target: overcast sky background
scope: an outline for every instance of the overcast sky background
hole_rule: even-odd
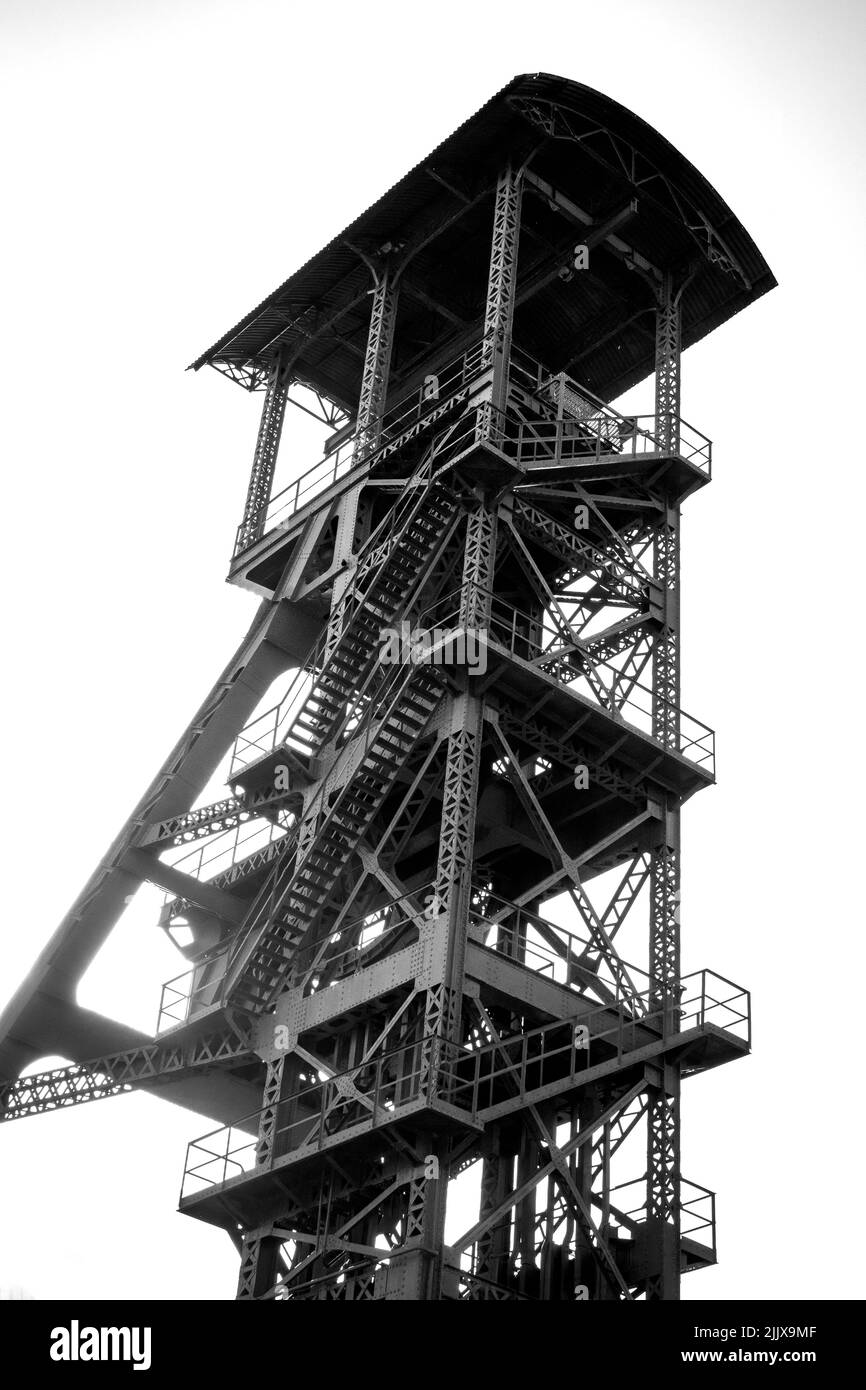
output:
[[[0,0],[0,102],[3,215],[0,225],[0,432],[5,612],[2,1000],[13,992],[201,701],[251,619],[257,599],[222,583],[242,505],[261,404],[213,371],[184,375],[192,360],[518,72],[552,71],[600,89],[637,112],[697,165],[754,235],[781,287],[685,355],[683,416],[714,440],[714,483],[685,506],[683,706],[718,730],[719,783],[684,811],[683,970],[709,967],[754,990],[754,1056],[684,1085],[683,1175],[718,1191],[720,1266],[684,1280],[686,1299],[862,1297],[861,1249],[853,1223],[862,1190],[862,1102],[854,1070],[861,1049],[862,974],[860,689],[863,484],[863,161],[866,7],[854,0],[650,0],[435,4],[189,0]],[[238,1263],[227,1236],[175,1213],[186,1143],[213,1125],[149,1096],[131,1095],[0,1128],[0,1290],[37,1297],[232,1298]],[[155,926],[160,894],[144,889],[78,991],[81,1003],[153,1030],[161,982],[184,968]],[[629,398],[651,409],[650,383]],[[316,461],[298,446],[297,472]]]

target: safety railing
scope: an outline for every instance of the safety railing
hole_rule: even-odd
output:
[[[446,1265],[446,1278],[450,1275],[456,1287],[456,1298],[468,1301],[540,1301],[535,1296],[519,1290],[511,1285],[504,1285],[484,1276],[473,1273],[471,1270],[452,1265]],[[503,1227],[501,1223],[497,1227],[498,1234],[502,1232]],[[473,1247],[473,1259],[477,1258],[475,1252],[477,1247]],[[510,1218],[507,1222],[509,1229],[513,1223]]]
[[[300,821],[293,829],[286,854],[281,852],[273,871],[251,906],[242,932],[232,946],[229,968],[235,980],[248,962],[257,938],[276,922],[301,856],[306,854],[314,843],[338,817],[345,799],[350,793],[350,784],[346,784],[329,804],[326,798],[326,783],[319,786],[315,800],[305,808],[304,828],[310,833],[305,846],[296,856],[291,850],[300,844]],[[375,700],[368,700],[361,711],[351,735],[361,761],[377,739],[391,718],[399,720],[400,706],[415,675],[414,670],[376,665],[371,674],[380,679]],[[232,988],[233,980],[228,980],[228,988]]]
[[[567,1021],[546,1025],[521,1035],[462,1054],[456,1064],[452,1062],[446,1083],[448,1096],[457,1106],[474,1116],[501,1102],[510,1101],[555,1083],[569,1083],[587,1068],[587,1037],[582,1020],[580,1025]]]
[[[209,953],[191,969],[173,978],[162,986],[160,1006],[157,1027],[158,1034],[192,1020],[207,1008],[220,1003],[227,956],[227,947],[222,946]]]
[[[165,855],[165,862],[183,873],[200,881],[209,881],[228,872],[237,865],[245,865],[252,856],[281,838],[288,832],[287,813],[282,812],[276,821],[258,818],[245,820],[214,835],[210,839],[197,841],[194,847],[175,859]],[[166,902],[174,895],[166,894]]]
[[[709,1248],[715,1259],[716,1249],[716,1193],[683,1177],[680,1181],[679,1209],[680,1237],[693,1240]],[[633,1234],[637,1234],[633,1228],[645,1224],[647,1217],[647,1181],[645,1176],[610,1187],[609,1193],[612,1220]],[[634,1198],[635,1190],[640,1200],[633,1206],[628,1205]]]
[[[342,442],[309,469],[271,498],[265,512],[260,534],[264,535],[282,526],[315,496],[336,482],[351,470],[355,462],[355,440],[353,435]],[[236,534],[235,555],[241,553],[251,543],[245,535],[243,526],[239,526]]]
[[[638,1014],[646,1012],[646,1002],[653,990],[652,976],[638,966],[613,953],[608,956],[597,939],[593,938],[583,922],[566,927],[555,924],[523,907],[485,891],[470,906],[471,935],[480,945],[558,983],[582,993],[590,992],[606,1002],[623,1001],[626,1007]]]
[[[264,1170],[278,1160],[290,1156],[297,1158],[318,1152],[338,1136],[349,1137],[349,1131],[376,1127],[398,1119],[401,1109],[441,1093],[443,1078],[448,1081],[448,1063],[461,1051],[439,1038],[422,1038],[354,1068],[307,1085],[279,1103],[266,1141],[258,1133],[264,1109],[255,1112],[239,1124],[217,1128],[188,1145],[181,1195],[183,1199],[246,1174]]]
[[[237,736],[233,750],[229,777],[229,781],[245,768],[271,752],[283,743],[286,734],[303,707],[312,689],[315,671],[319,665],[317,660],[322,644],[317,649],[303,666],[299,667],[282,699],[249,722]],[[308,748],[299,748],[294,751],[309,752]]]
[[[561,928],[525,908],[485,892],[483,906],[469,907],[470,936],[481,946],[582,994],[593,991],[603,1000],[602,1009],[625,1009],[639,1021],[653,1018],[653,1002],[661,996],[663,985],[640,967],[618,956],[615,972],[590,932]],[[301,946],[294,962],[295,979],[309,974],[312,993],[367,967],[372,961],[388,954],[399,938],[401,944],[409,944],[428,920],[440,911],[433,880],[367,914],[342,922],[333,930]],[[750,993],[716,973],[705,969],[682,978],[676,1002],[679,1032],[710,1022],[750,1045]],[[552,930],[559,936],[560,948],[548,942]]]
[[[464,1299],[498,1300],[532,1299],[540,1295],[527,1292],[527,1285],[537,1290],[540,1271],[537,1263],[525,1264],[523,1254],[515,1253],[517,1218],[513,1207],[496,1226],[498,1248],[503,1253],[493,1257],[498,1267],[496,1280],[478,1272],[480,1268],[489,1268],[491,1254],[489,1245],[483,1240],[470,1245],[461,1253],[461,1265],[446,1266],[457,1287],[457,1297]],[[645,1176],[609,1187],[606,1192],[592,1191],[592,1206],[601,1213],[601,1235],[608,1240],[612,1237],[638,1239],[647,1220],[647,1180]],[[716,1256],[716,1225],[715,1192],[684,1178],[680,1180],[679,1217],[680,1238],[698,1243],[709,1251],[712,1261]]]
[[[315,464],[271,498],[265,512],[260,534],[264,535],[284,524],[314,497],[362,463],[379,465],[410,442],[443,421],[469,395],[469,387],[480,373],[483,345],[477,342],[438,371],[437,375],[429,374],[418,387],[402,397],[384,416],[375,448],[359,455],[355,434],[344,439]],[[236,534],[235,555],[240,553],[251,543],[241,525]]]
[[[300,946],[294,961],[294,977],[310,976],[310,993],[315,992],[362,970],[375,959],[388,953],[398,936],[407,943],[417,938],[417,932],[435,912],[434,884],[432,882],[384,904],[374,912],[343,921],[333,930]]]
[[[679,417],[669,414],[620,416],[608,409],[583,421],[567,417],[557,421],[520,422],[514,456],[523,466],[534,467],[563,465],[574,461],[609,457],[674,456],[683,458],[708,476],[710,471],[711,442]],[[674,446],[668,443],[672,439],[679,440]]]
[[[561,949],[548,944],[555,925],[534,913],[487,892],[482,906],[470,906],[469,918],[472,938],[481,946],[558,983],[567,985],[581,992],[595,987],[603,998],[615,998],[623,977],[633,982],[633,998],[640,1001],[650,996],[652,980],[648,973],[629,962],[617,959],[625,974],[618,976],[613,972],[590,934],[559,927]],[[415,940],[419,930],[441,910],[432,880],[362,916],[342,921],[335,929],[300,946],[293,962],[295,979],[309,976],[312,993],[363,969],[392,950],[398,939],[401,946]]]
[[[524,423],[519,432],[518,457],[522,463],[532,465],[566,462],[572,459],[615,454],[629,455],[656,454],[681,457],[709,477],[711,473],[712,445],[710,440],[681,417],[671,413],[626,415],[618,411],[563,372],[554,373],[519,348],[512,348],[510,378],[546,404],[554,418],[545,422]]]
[[[470,585],[453,591],[426,610],[419,621],[425,629],[459,630],[466,611],[485,612],[488,616],[481,635],[520,660],[553,676],[565,687],[602,708],[612,716],[651,736],[659,725],[677,730],[676,752],[709,773],[714,771],[715,735],[711,729],[617,665],[583,656],[580,640],[572,642],[554,627],[549,613],[533,617],[514,608],[480,586]]]
[[[382,1286],[387,1287],[388,1267],[386,1252],[383,1252],[383,1260],[375,1262],[367,1258],[304,1281],[293,1280],[290,1274],[279,1280],[272,1290],[262,1296],[263,1300],[272,1298],[277,1301],[370,1301],[381,1296],[379,1291]]]
[[[333,632],[343,633],[364,604],[365,597],[383,562],[383,552],[391,552],[405,529],[410,525],[421,503],[432,476],[432,458],[428,458],[408,481],[395,510],[386,516],[367,541],[361,555],[355,580],[344,596],[314,648],[294,674],[284,695],[278,702],[253,719],[237,736],[232,754],[229,780],[246,767],[284,744],[295,752],[307,755],[311,752],[309,734],[298,734],[296,720],[314,691],[315,684],[325,673],[329,646],[335,646]],[[352,711],[347,708],[346,715],[351,719]],[[358,705],[364,704],[359,692]]]
[[[256,1166],[257,1141],[251,1138],[247,1130],[233,1125],[217,1129],[188,1145],[186,1162],[180,1196],[182,1200],[213,1186],[221,1185],[232,1179],[252,1171]],[[249,1118],[259,1119],[257,1115]]]
[[[590,935],[560,928],[562,946],[558,951],[545,940],[556,927],[541,916],[487,892],[482,907],[471,906],[469,916],[472,937],[483,947],[550,979],[582,992],[594,986],[602,997],[615,997],[619,982]],[[310,992],[315,992],[363,969],[395,948],[417,940],[417,932],[441,910],[432,880],[366,914],[340,923],[335,929],[300,946],[293,962],[294,978],[310,977]],[[639,967],[625,961],[619,961],[634,986],[634,999],[649,998],[652,978]]]
[[[566,1085],[599,1061],[621,1060],[651,1042],[667,1042],[686,1031],[712,1023],[725,1033],[747,1043],[750,1035],[750,993],[704,969],[680,980],[672,1006],[670,994],[653,985],[639,996],[643,1009],[636,1007],[636,997],[618,985],[607,1002],[588,1009],[571,1021],[552,1024],[462,1055],[451,1067],[446,1081],[450,1101],[474,1115],[517,1096],[523,1097],[552,1084]]]
[[[293,676],[288,689],[281,700],[253,720],[237,735],[232,753],[229,780],[254,762],[281,747],[285,747],[292,753],[308,756],[313,752],[312,738],[309,730],[298,724],[298,718],[308,704],[315,704],[317,688],[327,669],[326,652],[330,633],[326,630],[311,654]],[[339,730],[357,733],[360,722],[369,712],[377,681],[376,676],[380,664],[369,662],[358,669],[358,687],[346,701],[341,716],[337,716],[331,732],[334,737]]]
[[[681,1031],[710,1023],[751,1046],[751,1025],[750,992],[715,972],[704,969],[681,979],[682,994],[679,1002]]]
[[[511,1102],[553,1085],[564,1089],[598,1060],[624,1059],[650,1042],[669,1041],[689,1028],[715,1021],[726,1032],[749,1026],[749,993],[704,969],[681,981],[679,1012],[651,993],[647,997],[647,1013],[637,1014],[623,996],[583,1012],[579,1018],[551,1024],[475,1049],[460,1048],[437,1037],[422,1037],[334,1076],[322,1077],[279,1102],[274,1123],[268,1125],[267,1140],[257,1136],[265,1107],[235,1125],[218,1127],[188,1145],[181,1199],[264,1167],[285,1156],[299,1157],[320,1151],[339,1136],[393,1121],[403,1107],[434,1098],[447,1102],[471,1120],[505,1101]]]
[[[291,832],[281,843],[276,861],[249,908],[244,923],[230,943],[226,960],[226,976],[232,966],[249,951],[256,940],[269,926],[275,924],[282,904],[297,868],[300,823],[296,823]]]
[[[617,957],[618,968],[624,968],[625,975],[617,975],[610,967],[588,930],[560,926],[527,909],[495,895],[485,893],[483,907],[471,906],[470,911],[471,936],[481,945],[559,984],[570,986],[582,992],[593,987],[605,997],[615,997],[623,977],[632,981],[635,995],[642,999],[649,996],[652,980],[648,973],[632,963]],[[552,934],[556,937],[557,945],[549,944]]]
[[[681,1179],[680,1188],[680,1234],[707,1246],[712,1250],[714,1259],[716,1254],[716,1196],[715,1192],[687,1179]]]
[[[512,343],[509,364],[509,380],[511,385],[543,401],[547,400],[546,388],[553,375],[547,367],[517,344]]]
[[[547,406],[551,417],[531,424],[509,413],[510,427],[499,442],[514,457],[529,467],[614,454],[655,454],[681,457],[709,477],[711,473],[712,442],[681,417],[673,415],[623,415],[564,373],[554,373],[518,347],[512,347],[510,362],[511,382],[536,397],[542,417]],[[359,453],[355,435],[344,438],[316,463],[269,500],[259,532],[252,540],[248,527],[238,526],[234,552],[236,557],[258,539],[290,521],[293,515],[320,493],[361,464],[377,467],[435,427],[447,422],[457,408],[471,398],[473,385],[481,382],[485,371],[484,342],[476,342],[403,396],[384,414],[375,447]]]
[[[369,456],[377,467],[406,444],[419,437],[429,429],[445,421],[457,406],[468,399],[471,386],[483,372],[483,343],[479,341],[434,373],[429,373],[412,392],[405,395],[384,415],[376,447]]]

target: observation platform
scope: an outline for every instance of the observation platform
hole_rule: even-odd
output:
[[[609,662],[581,663],[579,645],[568,646],[554,640],[552,633],[540,634],[538,621],[508,605],[493,595],[479,595],[479,608],[485,600],[491,613],[485,628],[469,628],[461,619],[461,591],[455,591],[422,614],[420,626],[448,634],[440,643],[443,651],[468,649],[467,632],[486,660],[486,670],[468,678],[529,709],[551,711],[583,741],[596,745],[603,754],[632,769],[636,777],[651,779],[683,799],[715,781],[715,734],[709,727],[659,696],[657,702],[675,733],[676,746],[666,746],[653,733],[653,691],[638,680],[623,680],[623,673]]]
[[[434,456],[437,471],[455,470],[471,481],[504,483],[524,477],[539,481],[571,480],[586,484],[627,477],[663,486],[672,500],[681,500],[711,480],[712,441],[678,416],[624,415],[563,372],[555,373],[517,347],[511,353],[509,401],[504,411],[493,411],[484,399],[492,376],[481,360],[482,344],[476,343],[443,368],[431,398],[429,384],[418,387],[386,410],[376,446],[361,452],[351,429],[337,432],[322,458],[271,498],[255,538],[238,528],[229,580],[271,594],[293,552],[308,535],[313,520],[328,512],[348,490],[361,485],[390,498],[410,481],[415,468],[427,454]]]
[[[684,979],[677,1009],[653,1002],[646,992],[599,1005],[583,998],[575,1016],[469,1052],[430,1038],[381,1055],[367,1064],[311,1084],[269,1108],[275,1116],[268,1152],[255,1136],[264,1110],[255,1113],[239,1124],[214,1130],[189,1144],[179,1210],[216,1225],[229,1227],[240,1218],[249,1225],[265,1219],[292,1182],[301,1182],[306,1168],[324,1151],[339,1149],[339,1163],[359,1168],[383,1147],[379,1130],[407,1125],[407,1134],[454,1132],[481,1134],[487,1124],[536,1102],[566,1100],[582,1087],[616,1073],[626,1087],[647,1063],[666,1055],[676,1056],[689,1076],[748,1054],[750,1046],[750,1004],[748,992],[707,970]],[[432,1064],[430,1048],[438,1048],[438,1062]]]

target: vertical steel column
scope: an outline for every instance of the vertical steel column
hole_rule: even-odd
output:
[[[427,1177],[416,1173],[410,1181],[406,1195],[405,1220],[405,1239],[416,1246],[405,1254],[393,1256],[388,1268],[385,1297],[389,1301],[435,1301],[441,1298],[444,1255],[444,1228],[447,1191],[447,1167],[442,1165],[440,1177]]]
[[[266,1064],[266,1072],[263,1093],[263,1106],[260,1117],[258,1137],[256,1147],[256,1165],[268,1165],[275,1155],[276,1150],[280,1103],[283,1098],[287,1073],[286,1055],[282,1054]]]
[[[249,1235],[244,1237],[241,1252],[241,1261],[236,1300],[255,1299],[268,1292],[275,1284],[280,1241],[270,1236]],[[285,1053],[267,1063],[263,1095],[263,1108],[261,1113],[255,1155],[256,1164],[262,1166],[269,1165],[278,1150],[278,1131],[280,1103],[283,1098],[289,1070]]]
[[[515,1260],[519,1265],[517,1280],[519,1291],[533,1298],[538,1296],[538,1266],[536,1260],[536,1189],[532,1190],[514,1205],[513,1251]],[[539,1166],[539,1151],[533,1135],[529,1131],[525,1122],[520,1129],[515,1167],[515,1183],[518,1188],[531,1181]]]
[[[459,622],[462,628],[480,631],[487,628],[490,618],[497,535],[497,512],[483,503],[469,514],[467,527]]]
[[[266,513],[270,498],[284,418],[290,380],[286,358],[281,354],[274,361],[268,381],[243,516],[236,541],[235,554],[239,553],[257,540],[264,533]]]
[[[483,700],[466,690],[452,704],[452,725],[448,743],[435,896],[440,915],[439,930],[445,933],[442,988],[429,1000],[425,1031],[458,1043],[461,1039],[462,988],[472,879],[473,855],[483,724]],[[469,515],[464,556],[460,618],[460,628],[484,632],[489,621],[490,598],[496,549],[497,511],[482,503]]]
[[[647,1206],[646,1210],[647,1260],[646,1301],[671,1301],[679,1299],[680,1283],[680,1131],[679,1116],[680,1070],[678,1064],[665,1064],[647,1069],[648,1122],[647,1141]]]
[[[379,439],[388,386],[397,312],[399,271],[388,261],[377,268],[368,261],[375,280],[359,401],[353,450],[353,463],[359,462],[375,449]],[[340,638],[342,630],[342,601],[352,581],[352,571],[348,567],[337,574],[333,587],[331,609],[324,655],[326,660],[330,658]],[[354,538],[355,518],[361,484],[354,488],[354,496],[343,501],[348,513],[341,522],[336,560],[348,563]]]
[[[671,274],[667,274],[659,290],[656,314],[655,366],[656,372],[655,408],[657,436],[665,451],[676,452],[679,443],[681,328],[680,294],[674,292]]]
[[[588,1287],[592,1298],[604,1298],[609,1291],[609,1281],[605,1278],[595,1256],[593,1246],[584,1225],[576,1218],[574,1239],[575,1259],[575,1282]],[[574,1175],[575,1185],[583,1200],[586,1211],[592,1211],[592,1198],[594,1146],[591,1141],[583,1143],[577,1152]],[[594,1087],[589,1087],[579,1093],[576,1106],[579,1133],[593,1130],[596,1116],[601,1108]]]
[[[371,316],[366,347],[357,419],[354,454],[357,461],[375,448],[379,438],[387,391],[396,320],[398,297],[397,273],[392,265],[386,263],[378,272],[372,299]]]
[[[452,1060],[449,1045],[462,1041],[463,980],[471,894],[474,844],[483,728],[483,700],[465,690],[452,701],[452,723],[448,741],[437,873],[435,887],[438,979],[434,977],[426,990],[423,1029],[421,1079],[429,1096],[444,1088],[438,1069]],[[496,513],[482,504],[469,518],[464,559],[461,625],[484,628],[489,607],[487,592],[491,582],[496,536]],[[435,1232],[433,1247],[416,1277],[431,1291],[426,1298],[440,1298],[442,1283],[446,1182],[427,1184],[429,1210],[425,1214],[425,1229]],[[447,1146],[436,1154],[443,1170],[448,1162]]]
[[[267,1293],[276,1282],[280,1241],[274,1236],[244,1236],[241,1251],[241,1261],[236,1300],[256,1299]]]
[[[507,403],[517,271],[523,182],[522,177],[509,166],[500,176],[497,183],[482,349],[482,369],[492,368],[492,389],[484,426],[487,437],[495,436],[500,424],[500,415]]]
[[[663,591],[664,612],[663,627],[655,646],[653,728],[654,735],[671,748],[678,748],[679,670],[679,506],[666,504],[665,511],[656,531],[654,543],[654,574]],[[667,276],[658,302],[656,325],[656,377],[655,402],[656,424],[660,447],[663,452],[675,454],[679,448],[680,374],[681,330],[680,296],[674,294],[670,276]]]
[[[512,1185],[513,1155],[503,1152],[502,1126],[489,1126],[482,1145],[482,1168],[479,1216],[482,1220],[498,1208]],[[482,1235],[477,1243],[475,1272],[482,1280],[487,1279],[496,1284],[505,1285],[508,1272],[510,1237],[510,1218],[506,1217]],[[483,1284],[470,1295],[475,1299],[485,1297]]]
[[[462,984],[483,720],[483,703],[467,692],[459,697],[448,747],[436,888],[436,899],[446,935],[443,985],[429,990],[424,1032],[459,1040]],[[484,324],[482,361],[492,372],[491,397],[486,409],[487,431],[495,427],[490,411],[504,408],[507,396],[519,240],[522,182],[509,165],[499,177],[496,192]],[[460,618],[461,626],[482,630],[488,623],[496,548],[497,512],[483,502],[469,515],[464,556]]]
[[[680,1165],[679,1068],[675,1064],[648,1069],[647,1185],[648,1300],[671,1300],[679,1298]],[[652,1008],[662,1010],[665,1032],[677,1030],[680,969],[679,895],[680,883],[680,815],[678,806],[667,802],[663,808],[663,842],[652,855],[650,915],[650,963]],[[679,747],[680,665],[679,506],[665,501],[665,510],[656,530],[654,546],[654,575],[663,593],[663,622],[654,647],[653,735],[673,750]],[[660,444],[665,452],[676,453],[679,446],[680,379],[680,299],[667,275],[659,298],[656,323],[656,415]]]
[[[471,886],[483,724],[483,701],[466,689],[452,703],[452,719],[448,742],[435,896],[438,912],[436,924],[438,968],[426,991],[421,1081],[430,1094],[439,1086],[438,1071],[443,1058],[443,1043],[458,1043],[462,1037],[462,991]],[[484,325],[483,362],[491,371],[491,397],[479,410],[478,437],[489,439],[498,427],[496,411],[503,409],[507,398],[520,220],[521,183],[510,167],[498,178]],[[497,510],[482,499],[468,518],[463,566],[460,623],[465,628],[483,629],[487,626],[496,552]],[[425,1281],[434,1298],[441,1292],[445,1184],[437,1184],[431,1196],[435,1206],[428,1215],[428,1228],[438,1233]]]

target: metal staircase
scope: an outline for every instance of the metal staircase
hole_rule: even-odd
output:
[[[409,515],[380,545],[367,550],[354,584],[328,632],[325,647],[335,642],[331,656],[326,659],[306,700],[286,734],[285,741],[296,749],[314,754],[345,727],[372,672],[376,672],[383,630],[397,623],[410,606],[455,517],[457,502],[443,480],[436,480],[415,495]]]
[[[253,720],[237,737],[232,764],[232,776],[283,748],[302,759],[316,756],[328,741],[353,724],[353,712],[363,706],[367,694],[365,684],[375,670],[383,629],[396,626],[415,600],[459,521],[460,509],[448,476],[432,472],[438,446],[434,441],[420,467],[405,484],[393,509],[386,513],[359,550],[351,583],[332,611],[329,622],[311,653],[306,657],[280,703]]]
[[[302,821],[272,877],[261,890],[228,960],[224,993],[225,1001],[257,1012],[265,1008],[284,985],[286,970],[296,946],[316,923],[348,861],[380,807],[408,755],[423,732],[442,694],[441,676],[431,667],[396,667],[377,700],[377,707],[387,706],[384,715],[373,721],[364,736],[367,745],[354,773],[327,807],[325,789]],[[307,841],[305,850],[298,848],[303,838]]]

